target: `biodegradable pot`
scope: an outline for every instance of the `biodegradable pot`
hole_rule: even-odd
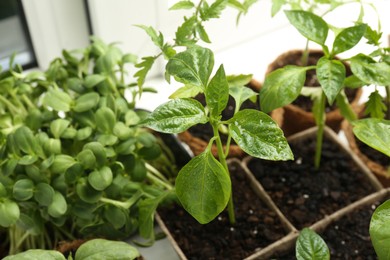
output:
[[[366,145],[356,138],[354,134],[352,129],[352,125],[345,119],[342,124],[342,128],[351,150],[363,161],[370,170],[382,184],[386,187],[390,187],[390,159],[385,155],[381,153]],[[362,151],[364,148],[364,152]]]
[[[213,135],[212,126],[208,123],[204,125],[199,125],[192,127],[186,131],[182,133],[178,134],[179,139],[188,145],[189,149],[192,151],[195,156],[203,152],[208,145],[208,141]],[[237,144],[231,143],[229,151],[229,157],[241,158],[246,155]],[[230,96],[228,106],[223,112],[222,115],[225,120],[233,116],[234,108],[234,101]],[[253,78],[248,85],[251,89],[257,92],[260,90],[261,86],[260,82],[257,81]],[[243,107],[247,106],[251,108],[259,109],[259,105],[258,102],[252,104],[249,100],[243,103]],[[217,148],[214,143],[212,147],[212,152],[215,157],[218,157]],[[197,97],[202,104],[205,105],[204,95],[202,94]],[[226,136],[222,135],[222,139]],[[222,142],[227,141],[223,139]]]
[[[236,217],[236,224],[232,226],[228,220],[227,212],[223,212],[214,220],[208,224],[202,225],[198,223],[180,207],[176,206],[170,209],[161,209],[156,217],[158,223],[162,230],[166,233],[168,238],[181,259],[242,259],[246,258],[250,259],[253,254],[264,249],[271,250],[281,248],[287,250],[292,242],[293,234],[297,232],[291,224],[275,206],[249,172],[244,170],[238,160],[233,158],[228,162],[233,184],[233,198],[235,203]],[[248,226],[250,230],[244,231],[243,226]]]
[[[315,126],[315,121],[312,111],[311,113],[312,102],[309,97],[299,96],[293,103],[280,108],[276,109],[271,112],[271,116],[283,130],[286,137],[309,128]],[[302,66],[302,62],[301,59],[303,51],[301,50],[292,50],[278,56],[275,61],[270,64],[267,69],[266,75],[277,69],[281,68],[287,65],[295,65]],[[343,118],[338,108],[329,106],[326,109],[326,125],[338,132],[340,129]],[[358,114],[361,108],[358,103],[363,91],[360,88],[356,89],[350,89],[346,88],[346,94],[348,99],[354,112]],[[316,77],[315,70],[308,70],[306,76],[305,86],[309,86],[313,87],[320,86]],[[309,54],[308,65],[315,65],[320,57],[324,56],[322,50],[309,50]],[[349,63],[343,62],[346,68],[346,75],[351,75]]]

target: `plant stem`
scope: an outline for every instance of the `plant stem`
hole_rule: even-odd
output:
[[[150,172],[148,170],[146,178],[147,177],[150,180],[163,186],[167,189],[170,190],[174,189],[173,188],[169,183],[163,181],[154,175]]]
[[[216,141],[219,160],[219,161],[222,165],[230,177],[230,174],[226,160],[225,154],[223,150],[223,147],[219,133],[217,124],[211,124],[213,128],[214,136]],[[233,198],[233,191],[232,189],[230,196],[227,207],[228,211],[229,220],[231,225],[234,225],[236,221],[235,216]],[[227,148],[226,156],[228,153],[229,148],[227,145],[226,150]]]
[[[302,54],[301,60],[302,66],[307,66],[308,62],[309,52],[309,39],[308,41],[307,39],[305,48]]]
[[[324,130],[325,122],[326,116],[325,118],[325,113],[326,97],[324,93],[323,91],[319,102],[318,110],[316,112],[317,117],[316,119],[316,123],[318,128],[316,138],[316,143],[315,160],[314,164],[316,169],[319,169],[321,158],[322,147]]]

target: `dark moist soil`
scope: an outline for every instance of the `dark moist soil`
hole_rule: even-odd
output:
[[[274,70],[281,68],[287,65],[292,65],[303,66],[301,58],[301,53],[296,51],[295,55],[292,54],[287,56],[283,56],[286,58],[284,60],[280,60],[277,64],[275,64]],[[303,96],[299,95],[297,99],[293,101],[293,104],[308,112],[312,111],[313,104],[312,100],[308,97]],[[304,86],[313,87],[319,87],[320,85],[314,69],[306,71],[306,80]],[[323,56],[323,53],[318,52],[314,52],[309,54],[308,61],[308,66],[316,65],[318,60]],[[345,88],[345,93],[349,101],[352,102],[356,94],[356,89]],[[325,109],[326,113],[336,109],[336,105],[334,103],[333,105],[327,104]],[[346,77],[350,76],[352,73],[349,67],[350,66],[346,66]]]
[[[373,260],[378,259],[372,245],[369,233],[369,226],[371,217],[375,209],[384,201],[377,201],[361,208],[343,217],[326,228],[326,230],[319,234],[324,240],[329,248],[331,259],[340,260],[348,259],[361,260]],[[295,259],[295,249],[283,256],[274,259]]]
[[[192,127],[188,129],[188,130],[192,135],[201,139],[207,142],[208,142],[213,135],[213,130],[210,124],[206,123],[207,124],[199,124]],[[230,96],[229,97],[228,104],[226,108],[222,113],[222,118],[223,120],[227,120],[233,117],[235,108],[235,103],[234,99]],[[258,101],[254,102],[247,100],[242,104],[241,109],[253,109],[260,110],[259,103]],[[204,105],[205,107],[206,103],[204,94],[199,94],[194,98]],[[227,135],[223,134],[221,134],[221,139],[223,143],[226,143],[227,137]],[[234,143],[234,140],[232,140],[232,143]]]
[[[302,141],[296,144],[290,144],[295,160],[283,162],[274,162],[254,159],[249,162],[248,167],[263,186],[277,205],[290,221],[298,230],[311,225],[325,216],[331,214],[345,206],[375,191],[368,181],[364,174],[360,171],[347,154],[341,151],[336,143],[324,137],[321,165],[317,171],[314,166],[315,142],[314,137]]]
[[[201,225],[180,207],[176,206],[168,209],[160,209],[159,213],[163,220],[188,259],[225,259],[242,259],[252,254],[256,251],[283,237],[286,233],[277,215],[266,206],[251,189],[245,174],[240,166],[235,163],[229,166],[232,175],[233,191],[236,219],[236,224],[232,226],[229,222],[227,212],[223,212],[214,220],[208,224]]]

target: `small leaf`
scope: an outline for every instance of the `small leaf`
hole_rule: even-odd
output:
[[[228,0],[216,0],[216,1],[212,3],[209,7],[206,5],[204,5],[201,11],[201,16],[202,20],[206,21],[212,18],[219,18],[222,11],[223,10],[224,10],[228,2]]]
[[[211,43],[211,42],[207,33],[203,26],[200,24],[199,23],[196,27],[196,31],[198,34],[201,40],[207,43]]]
[[[197,22],[197,18],[195,15],[189,18],[184,17],[185,21],[181,24],[183,25],[179,26],[175,34],[175,41],[176,45],[181,46],[190,46],[194,45],[196,41],[193,37]]]
[[[35,188],[34,195],[34,199],[42,206],[48,206],[52,203],[55,192],[54,190],[49,184],[45,183],[38,183]]]
[[[296,256],[298,260],[330,260],[330,253],[328,248],[326,244],[322,238],[312,230],[308,228],[304,228],[300,233],[297,240],[296,245]]]
[[[105,190],[112,182],[113,178],[113,176],[112,172],[110,168],[106,166],[105,166],[100,169],[96,170],[92,172],[88,175],[88,181],[91,186],[96,190],[101,191]]]
[[[190,127],[197,124],[202,123],[206,123],[208,119],[205,114],[204,108],[198,101],[191,99],[176,99],[161,105],[154,110],[142,123],[144,125],[154,130],[159,131],[166,133],[178,133],[182,132],[186,130]]]
[[[81,128],[77,130],[76,139],[76,140],[81,141],[86,139],[90,137],[92,133],[92,128],[88,126],[87,127]]]
[[[241,107],[241,106],[246,100],[250,99],[250,100],[258,95],[259,94],[255,92],[250,88],[244,86],[240,86],[236,85],[238,86],[233,86],[229,88],[229,94],[234,98],[236,105],[236,106]]]
[[[19,209],[18,204],[11,200],[7,199],[2,199],[0,202],[0,226],[4,227],[8,227],[16,223],[16,222],[19,218],[20,214],[20,210]]]
[[[229,88],[224,69],[222,64],[214,76],[211,80],[205,91],[206,102],[208,107],[210,111],[210,115],[215,118],[221,115],[221,113],[226,107],[228,102],[229,94]]]
[[[356,114],[349,103],[347,96],[346,96],[344,91],[341,91],[339,95],[336,98],[336,102],[337,106],[340,110],[342,116],[349,121],[353,121],[357,119],[357,115]]]
[[[30,249],[30,250],[13,255],[8,256],[2,259],[5,260],[43,260],[41,259],[50,260],[66,260],[66,258],[59,251],[53,250],[34,249]]]
[[[106,107],[101,107],[103,108],[98,109],[95,114],[97,128],[101,133],[110,134],[112,133],[114,125],[115,125],[116,121],[116,117],[114,113],[110,108]]]
[[[337,54],[341,53],[350,49],[356,45],[361,39],[364,36],[367,26],[368,25],[362,24],[347,28],[341,31],[336,37],[333,44],[333,48],[332,52],[334,55]]]
[[[351,58],[351,69],[354,75],[364,82],[381,86],[386,86],[390,85],[390,73],[388,73],[390,70],[390,65],[386,63],[382,62],[376,62],[371,58],[362,54],[359,54]]]
[[[101,167],[106,164],[105,163],[107,159],[107,156],[104,147],[101,143],[97,142],[91,142],[84,145],[83,150],[89,149],[90,150],[91,150],[96,158],[96,162],[99,167]]]
[[[102,192],[100,191],[98,191],[91,187],[89,183],[87,182],[86,178],[79,178],[76,187],[76,192],[77,194],[83,202],[90,203],[90,204],[98,202],[102,196]]]
[[[250,82],[253,77],[253,75],[251,74],[242,74],[238,75],[228,75],[227,78],[229,85],[229,87],[238,86],[244,86],[250,83]]]
[[[343,86],[344,81],[346,72],[344,65],[340,61],[336,60],[330,60],[326,57],[322,57],[317,61],[317,66],[316,73],[320,84],[326,96],[329,103],[332,104],[339,93]]]
[[[105,259],[135,259],[140,256],[139,252],[136,248],[125,242],[119,241],[112,241],[101,239],[94,239],[82,244],[76,252],[75,259],[80,260]]]
[[[188,9],[193,9],[191,8],[195,7],[194,3],[193,3],[190,1],[180,1],[176,3],[171,7],[170,6],[169,10],[173,10]]]
[[[232,137],[239,146],[248,154],[260,158],[270,160],[288,160],[293,159],[293,154],[282,131],[272,119],[266,113],[251,109],[246,109],[240,111],[234,115],[234,117],[227,122],[230,124],[230,132]]]
[[[84,149],[77,155],[77,159],[80,163],[85,169],[93,169],[95,166],[96,162],[96,158],[93,152],[89,149]]]
[[[68,127],[70,125],[70,121],[63,119],[56,119],[50,123],[50,130],[53,135],[56,139],[59,139],[64,132]]]
[[[144,25],[135,25],[138,27],[142,29],[148,34],[155,45],[161,49],[163,47],[164,41],[163,36],[161,33],[158,35],[154,28],[150,26],[149,27]]]
[[[144,84],[147,73],[149,72],[153,65],[156,59],[156,57],[150,56],[148,57],[143,57],[142,60],[143,60],[142,62],[135,65],[136,68],[140,68],[134,75],[135,78],[139,78],[137,80],[138,86],[142,86]]]
[[[127,212],[120,208],[110,205],[109,205],[105,208],[104,212],[104,216],[108,221],[110,223],[113,225],[115,229],[119,229],[123,227],[126,223],[126,217]]]
[[[92,88],[96,86],[100,83],[104,81],[106,78],[105,76],[97,74],[92,74],[94,75],[89,75],[85,77],[84,82],[84,86],[87,88]]]
[[[294,10],[290,11],[285,11],[286,16],[290,22],[302,35],[308,39],[321,45],[324,45],[328,34],[329,28],[326,22],[320,17],[311,12],[299,10]]]
[[[286,0],[272,0],[272,4],[271,13],[272,17],[276,15],[281,9],[284,4],[285,4]]]
[[[71,156],[63,154],[59,154],[54,157],[54,160],[51,165],[50,168],[54,174],[61,174],[63,173],[76,162],[74,158]]]
[[[209,151],[206,151],[190,160],[180,171],[176,180],[176,193],[184,209],[190,213],[199,223],[204,224],[208,223],[220,214],[225,208],[228,202],[231,192],[231,183],[229,175],[224,168],[213,156]]]
[[[90,92],[90,93],[85,94],[78,97],[73,108],[74,111],[77,112],[84,112],[92,109],[96,107],[99,102],[100,97],[98,93],[94,92]]]
[[[28,154],[33,155],[36,153],[37,147],[38,145],[33,133],[28,127],[22,126],[17,129],[14,134],[14,138],[16,146],[25,153]]]
[[[168,97],[171,99],[182,98],[190,98],[194,97],[198,94],[202,92],[202,88],[201,88],[197,86],[189,85],[185,85],[185,86],[178,89]]]
[[[390,157],[390,148],[389,144],[390,142],[390,120],[384,120],[373,118],[369,118],[367,119],[363,119],[353,122],[353,131],[357,138],[366,144],[375,149],[385,154]]]
[[[390,200],[387,201],[381,204],[374,212],[371,219],[370,224],[369,231],[371,240],[376,253],[379,259],[388,259],[390,252],[390,221],[389,217],[390,213]]]
[[[289,104],[296,99],[299,95],[304,84],[306,78],[306,74],[307,68],[304,67],[290,66],[283,67],[285,68],[278,69],[270,73],[266,78],[262,88],[260,91],[260,103],[262,111],[267,113],[279,107]]]
[[[377,90],[375,90],[370,94],[368,99],[365,105],[366,105],[365,114],[370,116],[371,117],[380,119],[384,119],[385,115],[385,111],[387,111],[387,107],[383,101],[383,98]]]
[[[13,192],[13,196],[16,200],[23,201],[29,200],[29,199],[33,197],[34,189],[34,182],[29,179],[23,179],[19,180],[14,184],[12,192]]]
[[[56,89],[50,89],[46,94],[44,97],[43,102],[44,105],[52,108],[57,111],[60,111],[67,112],[70,110],[70,106],[72,102],[72,98],[66,93],[60,90]]]
[[[208,80],[211,74],[214,64],[214,57],[212,51],[206,48],[205,48],[195,46],[190,48],[183,52],[178,53],[172,58],[168,62],[166,66],[167,73],[174,76],[175,80],[182,83],[186,85],[192,85],[200,87],[204,90],[206,85],[207,87]]]
[[[58,218],[62,216],[66,213],[67,209],[67,203],[64,197],[60,192],[56,191],[53,197],[53,201],[52,202],[48,207],[48,211],[49,215],[55,218]]]

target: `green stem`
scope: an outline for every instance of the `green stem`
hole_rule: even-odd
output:
[[[28,107],[28,108],[33,109],[37,108],[36,107],[31,101],[24,93],[22,96],[22,98],[24,102]]]
[[[117,207],[122,207],[120,208],[128,209],[135,203],[144,195],[146,195],[140,190],[139,190],[128,200],[124,202],[102,197],[100,200],[101,202],[113,205]]]
[[[172,189],[172,186],[168,184],[169,182],[162,173],[159,172],[156,168],[151,165],[147,163],[145,163],[146,169],[152,174],[158,178],[162,181],[166,183],[164,185],[162,182],[162,186],[163,185],[169,189]]]
[[[18,108],[11,103],[11,102],[1,95],[0,96],[0,102],[1,102],[6,105],[12,114],[15,115],[20,114],[20,112]]]
[[[230,177],[230,171],[229,173],[228,167],[225,156],[222,143],[221,140],[218,129],[218,124],[211,124],[213,128],[214,136],[216,141],[219,160],[219,161],[229,175]],[[230,196],[227,207],[228,211],[229,220],[231,225],[234,225],[236,222],[234,209],[233,196],[233,191],[232,189]],[[226,150],[227,150],[226,154],[227,156],[229,148],[227,145]]]
[[[163,186],[164,187],[169,190],[171,190],[174,188],[167,182],[165,182],[160,179],[154,175],[150,172],[148,170],[147,174],[147,178],[152,181]]]
[[[319,116],[316,120],[317,127],[318,127],[316,139],[316,143],[315,160],[314,164],[316,169],[319,169],[321,158],[322,147],[324,130],[326,116],[325,118],[325,112],[326,98],[324,93],[322,93],[319,103],[318,111],[315,113]]]
[[[301,60],[302,66],[307,66],[308,62],[309,52],[309,39],[308,41],[307,39],[305,48],[302,54]]]

